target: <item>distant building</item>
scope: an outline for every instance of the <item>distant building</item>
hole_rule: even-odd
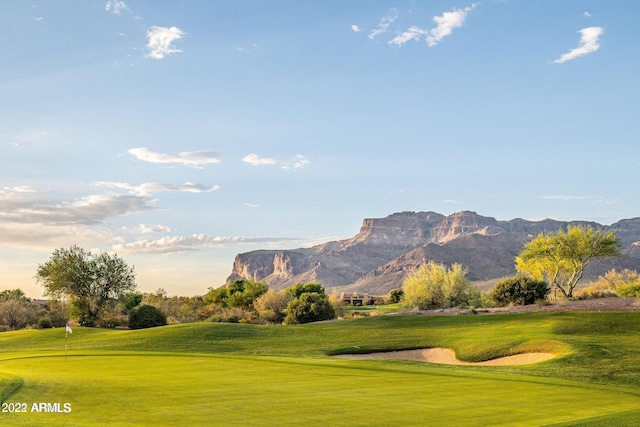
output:
[[[353,293],[348,294],[346,293],[342,295],[343,302],[347,305],[359,306],[368,305],[373,305],[384,304],[385,302],[384,298],[379,296],[373,296],[365,294]]]

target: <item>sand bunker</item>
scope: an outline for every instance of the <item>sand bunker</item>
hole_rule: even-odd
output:
[[[551,353],[526,353],[493,359],[481,362],[466,362],[458,360],[452,350],[445,348],[431,348],[429,349],[424,349],[363,354],[345,354],[334,356],[345,359],[367,360],[386,359],[396,359],[426,362],[440,364],[483,366],[504,366],[523,365],[536,363],[548,360],[556,356]]]

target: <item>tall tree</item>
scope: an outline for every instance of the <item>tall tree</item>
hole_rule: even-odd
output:
[[[516,267],[518,271],[528,274],[539,280],[545,280],[569,299],[573,298],[573,290],[582,278],[585,269],[593,259],[598,258],[616,256],[620,254],[620,243],[617,238],[614,231],[603,232],[602,230],[589,227],[574,226],[568,228],[567,232],[560,230],[554,234],[548,234],[542,233],[526,244],[522,252],[516,258]]]
[[[71,302],[79,317],[80,324],[93,327],[98,317],[103,310],[127,292],[131,292],[136,289],[134,268],[127,265],[125,261],[115,255],[104,253],[96,255],[75,245],[67,249],[63,248],[54,251],[49,261],[38,266],[36,278],[45,289],[45,294],[57,299],[67,299]]]

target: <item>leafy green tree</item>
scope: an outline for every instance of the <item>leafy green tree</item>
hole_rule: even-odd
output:
[[[314,282],[310,282],[308,283],[298,283],[291,287],[286,289],[286,292],[293,296],[295,298],[299,298],[302,294],[307,293],[312,293],[325,294],[325,289],[321,284]]]
[[[328,297],[325,293],[308,292],[303,293],[288,304],[287,311],[287,315],[285,319],[285,324],[299,324],[325,320],[329,320],[335,318],[335,310]]]
[[[388,299],[389,303],[393,304],[401,302],[404,296],[404,291],[401,289],[394,289],[389,292]]]
[[[478,304],[481,298],[479,289],[470,283],[466,276],[467,271],[459,264],[454,264],[449,268],[442,264],[429,261],[407,276],[403,283],[403,304],[409,308],[417,308],[423,310],[439,308],[469,306]]]
[[[209,292],[203,299],[205,303],[217,305],[221,307],[238,307],[246,309],[252,309],[254,301],[268,290],[268,286],[264,283],[251,280],[241,279],[237,279],[223,287],[217,288],[210,288]]]
[[[71,302],[73,311],[79,318],[80,324],[86,326],[94,326],[102,310],[115,303],[123,295],[136,289],[134,268],[130,267],[119,256],[106,253],[94,254],[74,245],[67,249],[63,248],[54,251],[49,261],[38,266],[36,277],[45,290],[45,294],[56,299],[67,299]]]
[[[516,269],[538,280],[544,280],[554,288],[560,291],[565,298],[572,299],[574,289],[583,276],[585,269],[593,259],[598,258],[616,256],[620,254],[620,245],[614,231],[605,232],[588,227],[575,226],[568,228],[567,232],[560,230],[554,234],[541,233],[527,244],[516,259]]]
[[[29,325],[36,324],[39,315],[43,310],[26,296],[22,290],[18,289],[0,291],[0,324],[5,325],[14,330],[23,328]]]
[[[283,291],[275,291],[271,289],[265,293],[258,297],[254,303],[254,307],[260,316],[267,321],[273,323],[282,323],[286,316],[286,310],[289,303],[293,298],[291,294]]]
[[[142,305],[129,314],[129,327],[132,329],[140,329],[166,325],[167,321],[166,316],[159,310],[155,307],[148,305]]]
[[[489,294],[488,297],[499,306],[505,306],[510,304],[525,305],[534,304],[536,301],[545,300],[550,291],[549,285],[544,281],[533,279],[532,277],[521,274],[500,280]]]

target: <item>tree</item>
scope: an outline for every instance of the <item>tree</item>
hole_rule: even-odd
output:
[[[208,294],[203,297],[204,303],[217,305],[221,307],[238,307],[246,309],[252,308],[254,302],[258,297],[267,292],[268,286],[264,283],[251,280],[238,279],[224,286],[217,288],[209,288]]]
[[[389,303],[393,304],[401,302],[404,296],[404,291],[401,289],[394,289],[389,292],[388,299]]]
[[[291,287],[286,289],[286,292],[293,296],[295,298],[299,298],[302,294],[307,293],[314,293],[325,294],[325,289],[321,284],[314,282],[310,282],[308,283],[298,283]]]
[[[265,293],[258,297],[254,303],[254,307],[260,316],[268,322],[277,323],[282,323],[282,322],[286,316],[285,312],[289,303],[293,298],[290,294],[283,291],[275,291],[270,289]]]
[[[18,289],[0,291],[0,324],[5,325],[14,330],[23,328],[28,325],[35,324],[42,309],[28,298],[26,296],[22,290]]]
[[[287,315],[285,319],[285,324],[299,324],[332,319],[335,318],[335,311],[323,289],[323,293],[311,292],[303,293],[297,298],[290,302],[287,308]]]
[[[67,249],[63,248],[54,251],[49,261],[38,266],[36,278],[45,289],[45,294],[56,299],[67,299],[71,302],[73,310],[79,318],[80,324],[86,326],[94,326],[96,321],[102,310],[115,303],[120,297],[136,289],[134,268],[130,267],[119,256],[106,253],[94,254],[74,245]]]
[[[523,250],[516,258],[516,267],[518,271],[528,274],[537,280],[544,280],[556,289],[560,291],[565,298],[572,299],[574,289],[583,276],[585,269],[593,259],[598,258],[616,256],[620,254],[620,245],[614,231],[605,232],[588,227],[570,226],[566,233],[561,230],[554,234],[541,233],[525,245]]]
[[[142,305],[130,313],[129,318],[129,327],[132,329],[140,329],[166,325],[167,321],[166,316],[159,310],[155,307],[148,305]]]
[[[404,294],[403,301],[404,305],[410,308],[417,308],[423,310],[439,308],[476,305],[480,300],[480,292],[478,288],[470,283],[466,276],[466,270],[459,264],[453,264],[449,269],[443,264],[430,261],[420,266],[417,270],[406,277],[403,283],[403,289]]]
[[[521,274],[514,276],[505,278],[498,282],[488,296],[493,301],[500,306],[505,306],[509,304],[528,305],[533,304],[537,301],[545,299],[550,291],[548,284],[545,281],[533,279],[532,277]]]

